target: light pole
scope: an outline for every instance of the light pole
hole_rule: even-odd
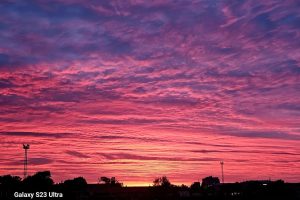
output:
[[[220,163],[221,167],[222,179],[222,183],[224,183],[224,173],[223,168],[224,162],[222,160]]]
[[[24,180],[27,176],[27,166],[28,162],[27,157],[27,152],[30,147],[30,145],[28,144],[23,144],[23,148],[25,152],[24,163]]]

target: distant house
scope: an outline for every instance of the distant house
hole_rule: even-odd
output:
[[[202,187],[205,188],[211,187],[216,185],[220,184],[219,178],[218,177],[214,177],[210,176],[209,177],[203,178],[202,181]]]

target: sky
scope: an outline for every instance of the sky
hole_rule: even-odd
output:
[[[132,0],[91,1],[79,0],[0,0],[0,175],[7,174],[22,176],[24,153],[22,143],[29,143],[29,174],[44,170],[51,170],[53,179],[57,182],[83,175],[89,183],[96,183],[101,176],[115,177],[126,185],[150,185],[156,177],[166,175],[173,184],[190,184],[210,175],[221,177],[220,161],[224,161],[225,182],[270,179],[282,179],[287,182],[300,182],[300,3],[296,0],[259,1],[255,0],[228,1],[214,0],[154,0],[150,1]]]

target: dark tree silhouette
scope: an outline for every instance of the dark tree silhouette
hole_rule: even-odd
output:
[[[4,176],[0,176],[0,185],[3,187],[9,187],[14,188],[20,185],[21,183],[21,178],[19,176],[3,175]]]
[[[172,185],[166,176],[161,176],[163,177],[156,178],[153,182],[153,186],[159,186],[167,188],[172,186]]]
[[[122,187],[123,185],[124,184],[120,182],[114,177],[109,178],[107,177],[101,177],[99,180],[99,182],[103,182],[105,185],[114,186]]]
[[[200,182],[195,182],[190,186],[192,187],[190,187],[192,191],[200,191],[201,187]]]
[[[111,181],[110,178],[106,177],[101,177],[99,180],[99,182],[103,182],[104,184],[109,185]]]
[[[82,177],[78,177],[71,180],[68,180],[64,181],[63,186],[64,184],[64,187],[71,189],[81,189],[85,188],[87,184],[86,180]]]
[[[214,177],[210,176],[208,177],[207,177],[203,179],[202,180],[202,187],[205,188],[206,188],[219,184],[220,182],[218,177]]]
[[[187,185],[183,184],[179,187],[183,189],[188,189],[189,187]]]
[[[32,176],[30,176],[26,177],[23,181],[24,185],[31,186],[39,188],[44,187],[48,187],[52,186],[54,182],[53,181],[51,177],[51,175],[50,171],[44,171],[42,172],[38,172]]]

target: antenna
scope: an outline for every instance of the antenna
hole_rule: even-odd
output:
[[[24,157],[25,155],[24,162],[24,180],[27,176],[27,167],[28,161],[27,156],[27,152],[30,147],[30,145],[28,144],[23,144],[23,148],[25,152],[25,153]]]
[[[224,173],[223,168],[224,162],[222,160],[220,163],[221,167],[222,177],[222,182],[224,185]]]

